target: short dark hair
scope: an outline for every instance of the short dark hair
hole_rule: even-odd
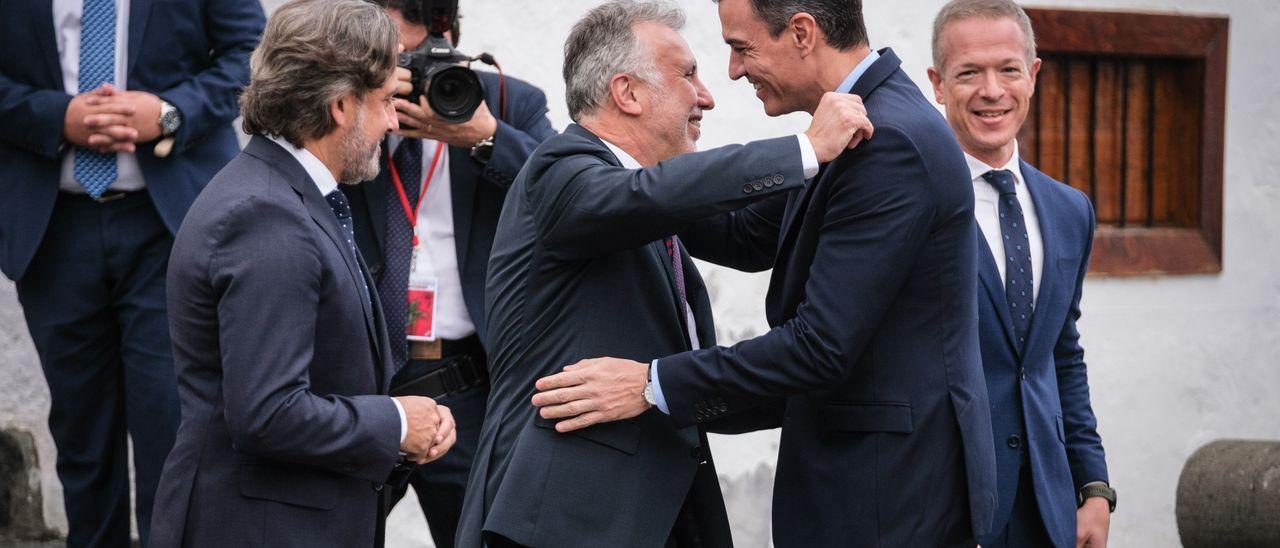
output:
[[[424,24],[421,8],[422,4],[421,0],[370,0],[375,4],[388,9],[395,9],[400,12],[405,21],[414,24]]]
[[[773,37],[779,36],[796,13],[809,13],[825,35],[828,45],[839,50],[847,50],[857,46],[869,43],[866,27],[862,13],[862,0],[748,0],[756,15],[766,23]],[[712,0],[717,3],[721,0]]]

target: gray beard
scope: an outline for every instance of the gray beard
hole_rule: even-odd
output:
[[[339,182],[343,184],[352,185],[375,178],[379,174],[381,165],[379,161],[381,140],[377,139],[367,142],[361,136],[363,132],[363,116],[358,114],[355,126],[341,139],[340,144],[343,166],[340,172]]]

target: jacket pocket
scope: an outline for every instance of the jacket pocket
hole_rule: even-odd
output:
[[[603,445],[633,456],[637,451],[640,439],[640,426],[633,419],[596,425],[561,435],[573,435]],[[535,415],[534,424],[539,427],[554,430],[557,420],[543,418],[539,415]]]
[[[1061,416],[1055,415],[1055,424],[1057,432],[1058,439],[1065,445],[1065,432],[1063,420]]]
[[[321,510],[331,510],[335,507],[341,488],[338,480],[324,476],[322,472],[312,469],[303,469],[290,466],[248,462],[243,462],[240,468],[240,494],[248,498],[268,500],[306,508]]]
[[[913,432],[912,406],[909,402],[870,401],[860,402],[849,402],[829,401],[823,403],[821,408],[825,428],[832,431],[847,432],[868,432],[909,433]]]

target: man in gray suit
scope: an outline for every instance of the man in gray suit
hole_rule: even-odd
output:
[[[380,492],[401,458],[421,464],[439,457],[454,443],[453,421],[447,409],[424,397],[386,397],[392,371],[386,334],[372,282],[353,243],[350,209],[337,185],[371,179],[378,171],[379,144],[387,131],[397,126],[392,100],[398,33],[384,9],[360,0],[300,0],[281,7],[272,18],[251,63],[251,80],[241,99],[246,131],[255,135],[247,148],[214,178],[193,205],[175,241],[168,276],[170,321],[183,419],[160,481],[150,541],[156,546],[371,546],[379,543]]]
[[[657,412],[568,434],[556,432],[554,422],[536,417],[530,402],[536,380],[582,358],[606,354],[639,360],[716,344],[707,291],[689,255],[674,234],[697,233],[699,241],[714,241],[718,233],[750,216],[758,238],[777,240],[777,220],[790,191],[801,188],[820,166],[870,132],[859,98],[833,95],[819,108],[807,133],[694,153],[703,112],[715,103],[699,79],[695,58],[678,32],[685,17],[670,4],[611,2],[590,11],[573,29],[566,43],[564,70],[569,111],[576,123],[535,150],[508,193],[492,250],[486,290],[492,391],[459,527],[458,546],[730,546],[725,510],[702,428],[674,428],[669,418]],[[721,257],[738,267],[768,265],[773,257]],[[733,417],[707,428],[733,430]]]

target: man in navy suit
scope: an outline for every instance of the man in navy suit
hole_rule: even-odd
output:
[[[275,11],[253,56],[252,77],[241,98],[245,131],[254,135],[245,150],[217,174],[193,205],[174,243],[169,281],[169,306],[183,420],[158,489],[152,539],[158,547],[320,546],[361,548],[380,544],[384,488],[403,459],[422,464],[442,456],[453,442],[453,422],[446,408],[425,397],[388,397],[392,369],[384,323],[372,280],[355,246],[350,206],[338,185],[358,183],[377,174],[381,140],[397,125],[392,103],[398,32],[385,11],[362,0],[293,0]]]
[[[1048,177],[1020,158],[1015,136],[1027,116],[1040,63],[1036,57],[1032,27],[1024,11],[1011,0],[956,0],[946,5],[936,18],[933,39],[934,66],[928,72],[938,102],[946,107],[947,118],[965,153],[976,201],[975,215],[982,237],[978,246],[980,343],[992,413],[1000,502],[991,533],[980,543],[986,547],[1057,546],[1105,546],[1116,493],[1109,487],[1104,453],[1091,406],[1086,367],[1076,325],[1095,223],[1092,205],[1083,193]]]
[[[758,416],[756,427],[782,426],[773,505],[776,546],[972,546],[986,532],[995,509],[995,467],[989,410],[978,345],[976,233],[973,224],[973,197],[963,155],[944,120],[904,73],[892,49],[871,50],[857,0],[802,0],[780,3],[757,0],[722,0],[718,6],[724,37],[731,49],[729,75],[750,80],[769,115],[814,110],[826,93],[851,93],[862,97],[876,132],[871,140],[838,156],[787,202],[779,238],[769,241],[747,237],[763,220],[743,217],[719,238],[685,238],[693,255],[776,253],[766,306],[771,331],[735,345],[683,352],[644,363],[609,358],[587,360],[558,375],[540,380],[534,402],[563,432],[638,414],[655,405],[678,425],[701,424],[736,415]]]
[[[410,479],[437,548],[452,547],[471,462],[474,456],[489,393],[487,356],[481,343],[485,337],[485,275],[501,208],[508,188],[534,148],[555,132],[547,118],[546,98],[541,90],[521,80],[478,71],[486,98],[469,121],[455,125],[441,120],[432,113],[424,98],[419,104],[396,98],[400,129],[386,141],[379,175],[367,183],[342,189],[351,200],[358,244],[376,282],[386,314],[396,376],[392,380],[392,392],[431,397],[450,408],[458,424],[458,441],[445,458],[415,469]],[[408,50],[418,49],[426,37],[420,0],[379,0],[399,26],[402,45]],[[433,286],[433,313],[428,321],[411,322],[408,297],[412,286],[417,293]],[[402,95],[409,92],[408,69],[399,69]],[[404,496],[407,485],[391,494],[395,502]],[[413,309],[414,317],[422,317],[422,306]]]
[[[248,58],[265,21],[258,0],[13,0],[0,3],[0,145],[0,269],[14,281],[51,392],[50,429],[58,451],[57,472],[63,485],[70,546],[128,546],[130,541],[128,438],[133,442],[139,536],[147,544],[153,496],[164,460],[172,446],[179,419],[165,305],[165,275],[172,237],[197,194],[238,149],[231,122],[237,114],[236,95],[248,79]]]

